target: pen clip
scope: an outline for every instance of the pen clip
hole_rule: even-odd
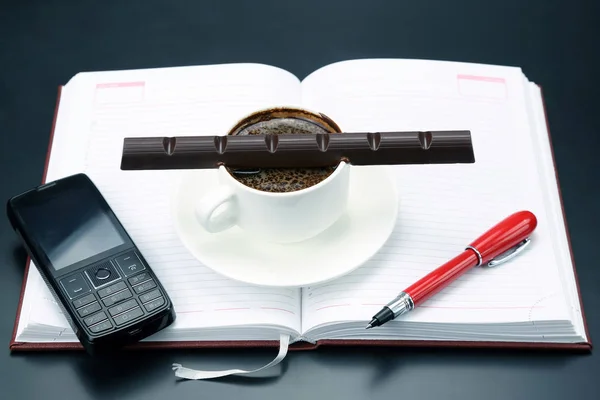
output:
[[[516,256],[526,248],[528,244],[530,244],[531,241],[528,237],[510,249],[499,256],[493,259],[486,264],[487,267],[495,267],[508,261]]]

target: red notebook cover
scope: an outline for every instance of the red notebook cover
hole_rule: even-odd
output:
[[[588,342],[574,343],[509,342],[493,341],[444,341],[422,340],[351,340],[339,339],[331,340],[327,339],[319,341],[315,344],[304,342],[298,342],[290,345],[289,351],[310,350],[323,346],[349,346],[353,347],[362,346],[395,347],[439,347],[470,348],[523,349],[558,350],[568,350],[580,352],[588,352],[592,350],[592,345],[584,312],[579,283],[577,276],[569,232],[565,225],[571,258],[574,268],[575,278],[585,331]],[[279,348],[279,341],[184,341],[154,342],[148,341],[138,343],[127,348],[131,350],[154,349],[216,348]],[[18,342],[16,336],[29,268],[29,260],[27,260],[12,337],[9,345],[10,351],[78,350],[83,352],[83,348],[79,342],[65,343],[50,342],[44,343]],[[42,180],[45,183],[61,96],[63,86],[59,86],[51,132]],[[566,219],[560,186],[558,188],[563,216],[566,226]],[[550,144],[555,174],[558,183],[554,153],[551,137]],[[543,102],[546,126],[549,126],[545,106]],[[549,127],[547,132],[550,137]]]

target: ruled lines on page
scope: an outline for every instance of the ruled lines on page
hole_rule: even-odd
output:
[[[318,72],[303,82],[303,100],[306,106],[323,112],[338,122],[344,131],[427,130],[469,129],[472,133],[476,163],[459,165],[426,165],[394,166],[399,194],[399,215],[394,232],[386,244],[370,261],[354,272],[333,282],[308,288],[303,293],[303,331],[320,324],[350,320],[367,320],[406,287],[464,250],[469,243],[511,213],[526,208],[543,218],[546,210],[536,171],[537,166],[530,154],[533,149],[522,110],[521,74],[512,69],[492,69],[475,75],[498,74],[506,88],[506,96],[493,95],[486,99],[483,86],[465,96],[457,88],[456,82],[461,66],[452,64],[405,64],[380,60],[376,61],[341,64]],[[405,318],[414,321],[462,323],[530,321],[539,318],[561,317],[563,310],[559,302],[562,297],[553,250],[547,232],[547,220],[540,218],[531,248],[512,262],[493,269],[478,268],[467,273]]]
[[[300,324],[300,295],[297,289],[262,288],[234,281],[217,274],[197,261],[183,246],[172,225],[170,211],[170,199],[179,171],[120,171],[120,161],[124,136],[171,136],[224,134],[240,118],[254,110],[280,104],[297,104],[299,88],[295,78],[274,68],[251,66],[235,68],[199,68],[195,71],[152,73],[141,72],[133,76],[116,73],[99,73],[94,76],[83,103],[90,102],[87,118],[76,128],[89,131],[84,170],[98,187],[171,296],[178,316],[175,328],[196,328],[233,325],[282,325],[298,331]]]

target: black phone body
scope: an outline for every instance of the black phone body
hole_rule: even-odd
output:
[[[174,307],[167,293],[143,256],[96,186],[86,174],[76,174],[37,187],[11,198],[7,204],[7,214],[13,228],[20,237],[29,255],[49,288],[79,340],[89,354],[109,353],[147,337],[170,325],[176,318]]]

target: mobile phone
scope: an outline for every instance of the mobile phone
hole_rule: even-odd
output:
[[[80,173],[41,185],[9,199],[7,203],[7,212],[10,222],[85,350],[92,355],[109,353],[147,337],[169,326],[176,318],[175,310],[169,296],[148,263],[92,180],[87,175]]]

